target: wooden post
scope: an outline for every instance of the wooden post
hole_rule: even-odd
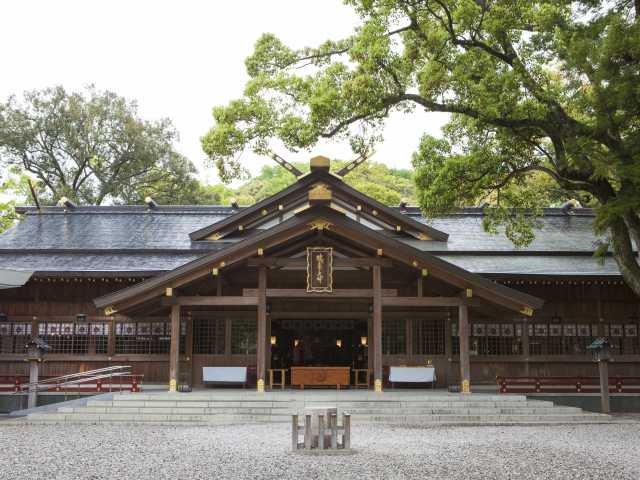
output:
[[[258,272],[258,295],[257,318],[257,390],[260,392],[264,392],[266,376],[266,344],[267,340],[266,331],[267,322],[266,301],[267,271],[265,266],[260,266]]]
[[[325,446],[324,444],[325,442],[325,428],[324,415],[318,415],[318,449],[323,450],[324,450]]]
[[[331,449],[335,450],[336,448],[337,450],[337,414],[330,414],[330,418],[331,440]]]
[[[294,451],[298,449],[298,415],[293,414],[295,415],[292,415],[292,450],[295,450]]]
[[[312,428],[311,415],[309,414],[305,416],[304,433],[304,443],[305,449],[311,449],[312,447]]]
[[[469,329],[468,306],[465,304],[459,306],[459,321],[460,363],[460,371],[461,393],[470,393],[470,369],[469,346]]]
[[[381,339],[382,335],[382,292],[381,269],[380,265],[375,265],[372,267],[373,273],[373,343],[374,387],[376,392],[382,392],[382,343]]]
[[[179,370],[179,351],[180,329],[180,305],[173,305],[171,308],[171,328],[169,378],[169,391],[173,392],[177,391],[177,385]]]
[[[601,402],[601,412],[606,414],[610,413],[609,385],[608,366],[609,360],[600,360],[598,361],[600,380]]]
[[[351,432],[350,423],[350,414],[348,413],[344,413],[343,416],[343,427],[344,431],[343,436],[343,445],[342,445],[344,449],[350,449],[350,430]]]

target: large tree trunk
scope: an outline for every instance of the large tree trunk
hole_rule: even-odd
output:
[[[636,232],[634,227],[630,230],[624,220],[621,218],[614,221],[610,227],[613,251],[613,255],[625,281],[635,294],[640,297],[640,266],[637,261],[633,248],[631,237],[635,232],[640,238],[640,229]]]

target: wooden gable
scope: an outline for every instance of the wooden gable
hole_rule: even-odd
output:
[[[371,228],[413,237],[422,240],[431,240],[446,241],[448,237],[446,233],[435,229],[413,219],[392,208],[385,205],[347,185],[341,178],[329,172],[328,165],[318,163],[312,166],[310,173],[299,177],[295,183],[278,193],[238,212],[230,217],[191,233],[190,238],[195,241],[209,240],[214,241],[235,235],[246,236],[258,229],[269,228],[316,204],[323,204],[334,210],[347,215],[359,222],[367,225]]]

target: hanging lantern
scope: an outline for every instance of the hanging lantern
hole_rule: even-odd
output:
[[[342,346],[342,341],[341,339],[337,339],[336,342],[336,346],[339,348],[343,347]]]
[[[277,337],[272,335],[270,338],[270,341],[271,345],[276,345],[277,341]]]
[[[360,342],[362,346],[367,346],[368,340],[367,336],[361,336],[360,338]]]

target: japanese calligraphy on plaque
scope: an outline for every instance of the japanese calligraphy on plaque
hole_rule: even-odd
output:
[[[307,292],[332,292],[333,274],[333,252],[331,247],[307,247]]]

